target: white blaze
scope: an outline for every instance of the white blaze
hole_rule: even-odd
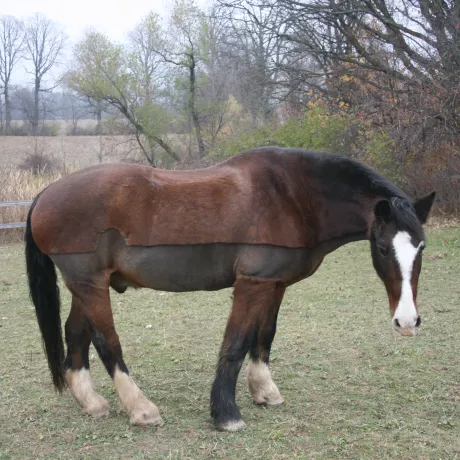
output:
[[[402,286],[401,295],[393,319],[397,319],[402,328],[414,328],[417,318],[417,314],[414,302],[411,283],[412,272],[415,259],[421,247],[425,246],[422,240],[416,248],[412,243],[410,235],[405,231],[400,231],[395,236],[393,240],[393,245],[395,253],[396,259],[399,265],[402,277]]]

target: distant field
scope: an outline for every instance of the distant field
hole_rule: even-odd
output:
[[[75,169],[103,162],[123,161],[128,158],[136,147],[136,142],[125,136],[52,136],[48,137],[8,136],[0,136],[0,168],[5,167],[19,166],[27,156],[37,151],[54,161],[60,168]]]
[[[47,128],[53,128],[58,135],[65,135],[71,132],[72,126],[72,122],[69,120],[45,120],[42,124]],[[93,119],[80,119],[77,124],[78,128],[83,129],[93,129],[97,126],[97,121]],[[24,121],[18,120],[12,120],[11,125],[13,128],[20,129],[25,125]]]
[[[252,404],[243,371],[238,385],[237,398],[247,429],[238,433],[221,433],[214,430],[209,413],[209,394],[220,344],[231,301],[231,290],[175,294],[147,290],[129,291],[123,295],[111,294],[114,316],[127,364],[134,378],[149,398],[157,404],[165,421],[164,428],[130,428],[127,416],[119,411],[114,386],[92,348],[91,361],[96,389],[110,402],[111,412],[106,420],[94,420],[81,414],[68,391],[61,396],[54,393],[41,346],[35,314],[27,293],[22,244],[0,246],[0,422],[0,459],[194,459],[401,459],[460,459],[460,354],[459,299],[460,227],[429,229],[419,292],[419,306],[423,321],[420,334],[413,338],[402,337],[392,331],[385,292],[372,267],[368,242],[351,244],[331,254],[313,277],[289,288],[282,305],[272,355],[272,372],[286,403],[280,406],[264,408]],[[70,298],[66,289],[62,289],[64,321],[68,312]]]

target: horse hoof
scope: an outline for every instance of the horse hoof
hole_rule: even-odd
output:
[[[273,382],[268,365],[266,363],[256,362],[250,360],[247,369],[247,374],[249,389],[255,403],[259,405],[277,405],[282,404],[284,400],[279,391],[277,385]]]
[[[235,420],[229,421],[219,424],[215,425],[219,431],[234,432],[239,431],[245,428],[246,426],[245,422],[244,421],[240,419],[241,420]]]
[[[90,405],[83,409],[83,413],[84,413],[98,419],[99,418],[103,418],[109,416],[109,405],[107,401],[101,396],[97,394],[97,398],[94,398]]]
[[[254,391],[252,387],[251,390],[252,394],[255,404],[260,405],[276,405],[283,404],[284,400],[275,384],[271,382],[271,385],[261,389],[258,389],[258,391]]]
[[[254,400],[255,404],[260,405],[279,405],[283,403],[284,403],[284,401],[283,397],[279,394],[278,396],[266,396],[254,398]]]
[[[158,408],[152,403],[149,401],[147,407],[137,409],[132,412],[130,416],[130,423],[133,425],[146,426],[144,425],[157,426],[163,426],[163,420],[159,413]]]

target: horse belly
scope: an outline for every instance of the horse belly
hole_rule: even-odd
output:
[[[208,244],[210,245],[158,246],[146,247],[128,246],[117,256],[115,266],[114,281],[123,287],[123,281],[128,286],[146,287],[158,290],[177,292],[204,290],[217,290],[232,286],[235,280],[235,272],[234,268],[238,250],[237,245],[224,245]]]
[[[67,284],[78,283],[101,283],[106,273],[110,272],[110,284],[117,292],[123,292],[129,287],[145,287],[163,291],[182,292],[204,290],[217,290],[233,286],[237,275],[266,279],[276,279],[289,285],[312,274],[319,265],[324,255],[321,251],[278,247],[266,245],[231,244],[219,243],[187,245],[128,246],[121,235],[116,230],[109,230],[100,237],[97,251],[89,253],[53,255],[52,258],[61,271]]]
[[[311,275],[321,263],[323,255],[310,250],[283,248],[264,245],[228,244],[210,244],[206,245],[139,247],[126,247],[118,263],[120,272],[135,286],[139,286],[168,291],[175,291],[216,290],[232,286],[237,275],[268,279],[276,279],[284,282],[288,285]]]

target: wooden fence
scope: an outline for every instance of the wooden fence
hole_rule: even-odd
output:
[[[29,206],[32,204],[33,200],[25,200],[23,201],[16,201],[4,202],[0,202],[0,207],[17,206]],[[6,223],[0,224],[0,229],[21,228],[25,228],[26,226],[26,222],[17,222],[13,223]]]

